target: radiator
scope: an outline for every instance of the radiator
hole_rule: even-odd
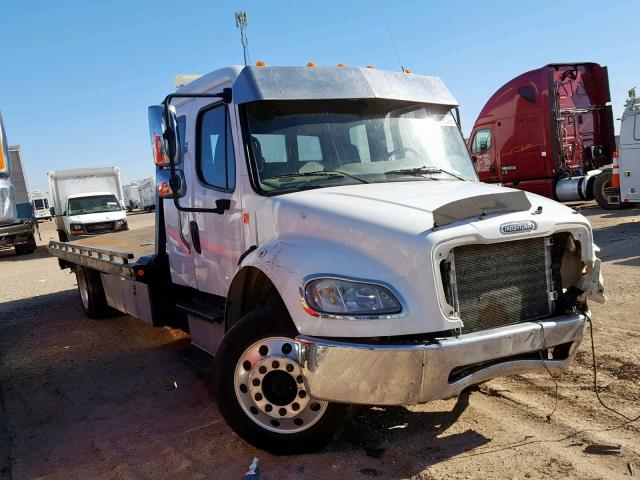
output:
[[[462,332],[466,333],[519,323],[551,316],[553,304],[550,300],[550,267],[544,238],[531,239],[484,245],[468,245],[454,248],[452,270],[454,274],[453,290],[453,301],[464,326]]]

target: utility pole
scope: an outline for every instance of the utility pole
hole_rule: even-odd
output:
[[[246,11],[243,10],[235,12],[235,19],[236,27],[240,29],[241,38],[241,42],[243,50],[244,64],[246,66],[250,60],[249,57],[248,44],[248,40],[245,32],[248,22],[247,18]]]

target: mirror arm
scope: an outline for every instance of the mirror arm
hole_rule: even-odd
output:
[[[171,128],[169,109],[171,101],[175,98],[220,98],[227,106],[232,100],[232,88],[224,88],[222,92],[212,93],[175,93],[167,95],[163,101],[164,109],[164,119],[167,130],[164,135],[167,140],[171,140],[170,145],[175,146],[177,151],[179,148],[174,140],[177,138],[176,134]],[[179,211],[184,212],[197,212],[222,214],[230,208],[230,200],[220,200],[216,201],[216,208],[200,208],[184,207],[180,205],[178,198],[173,197],[174,207]],[[176,179],[176,171],[175,156],[182,153],[178,151],[176,152],[170,152],[174,154],[169,156],[169,165],[172,179]]]

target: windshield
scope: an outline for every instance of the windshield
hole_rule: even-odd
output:
[[[118,201],[115,195],[99,195],[95,196],[70,198],[68,202],[68,215],[77,215],[97,213],[118,211],[122,210]]]
[[[477,177],[463,139],[450,110],[446,107],[376,99],[356,100],[302,101],[261,101],[247,105],[247,122],[252,159],[261,189],[268,192],[349,184],[404,181],[465,180],[476,181]]]
[[[36,199],[32,202],[34,202],[34,208],[37,210],[47,209],[48,207],[48,201],[45,199]]]

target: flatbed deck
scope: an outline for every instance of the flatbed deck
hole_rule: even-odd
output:
[[[143,257],[149,257],[155,254],[155,227],[151,225],[119,232],[75,239],[68,242],[60,242],[50,241],[48,249],[50,253],[67,263],[83,265],[107,273],[114,274],[129,278],[136,277],[135,270]]]
[[[68,242],[80,246],[118,252],[127,252],[133,254],[133,260],[145,256],[154,254],[155,240],[155,230],[154,226],[146,226],[119,232],[84,237]]]

